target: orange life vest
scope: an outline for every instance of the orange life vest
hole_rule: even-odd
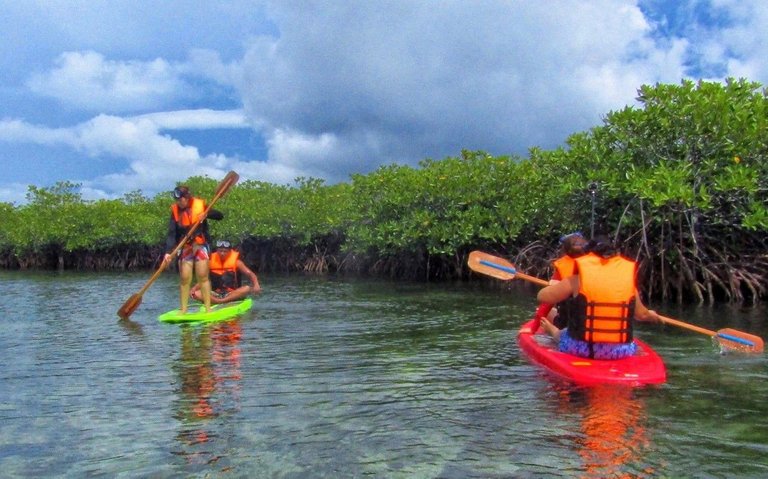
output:
[[[634,314],[636,291],[636,263],[620,256],[605,258],[591,253],[575,259],[580,285],[578,295],[571,304],[573,308],[569,317],[568,328],[570,336],[587,342],[616,343],[630,343],[633,339],[632,321]]]
[[[568,255],[563,255],[563,256],[553,261],[553,266],[556,272],[555,277],[560,280],[564,280],[574,275],[576,271],[576,267],[575,258]],[[567,326],[572,309],[569,306],[568,302],[572,302],[574,298],[570,296],[569,298],[557,304],[557,315],[554,320],[554,324],[560,329],[561,329]]]
[[[188,208],[181,211],[176,203],[171,205],[171,209],[174,220],[182,229],[187,230],[198,221],[205,211],[206,207],[205,201],[201,199],[192,197],[190,201]],[[205,236],[202,228],[198,228],[195,233],[197,233],[192,240],[198,244],[205,244],[206,242]]]
[[[219,289],[223,288],[229,290],[239,287],[239,280],[237,272],[237,263],[239,259],[239,252],[231,249],[229,253],[224,259],[219,252],[215,252],[210,256],[209,267],[211,279],[214,289]]]
[[[572,256],[565,255],[553,261],[553,266],[559,275],[561,280],[565,279],[571,276],[575,273],[575,260]]]

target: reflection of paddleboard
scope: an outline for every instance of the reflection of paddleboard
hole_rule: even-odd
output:
[[[529,357],[533,361],[545,367],[553,373],[581,385],[600,384],[623,384],[633,386],[648,384],[660,384],[666,382],[666,368],[660,356],[647,344],[637,339],[638,351],[634,356],[616,360],[601,360],[577,357],[556,350],[554,343],[548,335],[540,329],[538,334],[531,334],[532,321],[523,325],[518,335],[518,340],[521,348]]]
[[[200,306],[199,311],[195,311],[190,308],[187,313],[181,315],[179,309],[169,311],[159,316],[158,320],[162,322],[173,323],[198,322],[201,321],[214,321],[226,319],[239,315],[251,309],[253,301],[250,297],[243,300],[212,305],[210,312],[206,312],[203,305]]]

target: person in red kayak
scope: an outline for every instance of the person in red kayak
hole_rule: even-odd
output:
[[[560,281],[573,275],[575,268],[575,259],[585,254],[585,249],[587,241],[580,232],[574,232],[564,235],[560,238],[561,256],[552,262],[554,272],[550,280],[551,283]],[[563,329],[567,323],[567,319],[552,303],[540,303],[534,315],[534,319],[541,319],[546,318],[559,329]]]
[[[242,299],[250,293],[256,294],[262,291],[256,274],[241,260],[239,251],[233,248],[230,241],[220,239],[216,244],[216,251],[211,254],[209,265],[211,284],[212,288],[211,303],[216,304],[225,303]],[[201,288],[196,284],[192,289],[192,297],[197,300],[202,300]],[[243,277],[247,277],[250,284],[242,284]]]
[[[210,311],[211,299],[211,289],[209,277],[209,248],[210,238],[207,219],[219,220],[223,219],[223,214],[217,210],[211,209],[205,214],[206,202],[202,199],[193,197],[187,185],[180,185],[173,190],[172,194],[175,201],[171,206],[171,212],[166,240],[166,253],[163,261],[169,264],[172,259],[170,254],[189,231],[192,226],[200,222],[193,235],[183,246],[178,257],[178,263],[180,279],[180,309],[182,313],[186,313],[192,284],[193,274],[197,279],[206,311]]]
[[[659,322],[660,318],[656,312],[647,308],[642,302],[636,283],[637,263],[621,256],[607,237],[598,235],[587,244],[587,254],[575,259],[575,270],[572,276],[540,290],[537,297],[540,302],[555,304],[573,298],[559,306],[566,308],[567,326],[562,331],[547,319],[543,319],[541,324],[548,333],[558,340],[558,350],[569,354],[596,359],[617,359],[634,355],[637,349],[633,339],[633,321]]]

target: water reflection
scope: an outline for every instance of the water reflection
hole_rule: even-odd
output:
[[[765,459],[768,437],[768,356],[717,355],[705,337],[675,328],[644,330],[667,364],[668,382],[661,387],[622,391],[557,387],[516,348],[515,333],[535,305],[533,295],[485,293],[470,285],[425,285],[384,282],[323,280],[302,277],[272,278],[254,310],[238,321],[182,328],[156,321],[178,294],[178,277],[162,276],[128,323],[118,323],[114,310],[146,281],[146,274],[35,275],[0,272],[0,281],[7,295],[0,297],[0,392],[0,470],[3,477],[328,477],[457,478],[654,477],[768,478]],[[722,311],[716,321],[679,311],[670,314],[712,329],[732,327],[768,337],[766,310],[761,308],[752,329],[737,312]]]
[[[180,355],[174,367],[179,379],[177,393],[178,397],[175,417],[179,422],[179,429],[176,437],[181,448],[176,454],[185,458],[187,463],[195,465],[211,464],[221,459],[222,455],[216,452],[217,448],[215,443],[222,433],[217,428],[216,418],[233,415],[240,410],[241,387],[242,374],[241,369],[241,351],[242,327],[239,319],[200,326],[183,327],[180,335],[181,343]]]
[[[144,333],[143,329],[140,323],[131,320],[130,318],[126,319],[117,319],[119,326],[125,330],[128,335],[138,337],[143,337]]]
[[[653,477],[654,471],[648,467],[644,460],[650,445],[647,432],[647,417],[644,399],[638,396],[638,389],[612,385],[600,385],[586,388],[578,388],[563,386],[558,392],[558,413],[576,417],[580,428],[574,442],[582,463],[580,477],[587,479]]]

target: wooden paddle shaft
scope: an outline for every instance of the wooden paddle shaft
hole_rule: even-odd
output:
[[[530,282],[544,286],[548,286],[549,282],[545,280],[532,276],[522,273],[518,272],[517,274],[516,272],[516,277],[520,277],[520,278]]]
[[[710,330],[668,317],[660,315],[659,316],[663,323],[667,323],[697,332],[711,336],[717,335],[717,332]]]

